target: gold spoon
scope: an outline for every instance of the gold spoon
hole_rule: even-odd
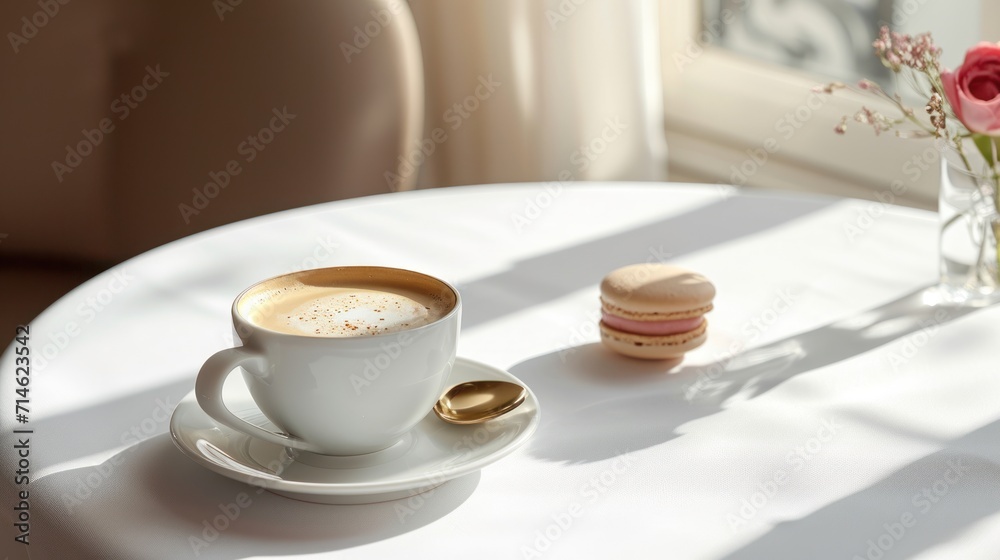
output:
[[[442,419],[453,424],[476,424],[498,417],[514,409],[524,401],[527,393],[524,387],[517,384],[503,381],[472,381],[456,385],[447,390],[432,409]]]

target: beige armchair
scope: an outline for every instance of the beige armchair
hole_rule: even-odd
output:
[[[420,136],[423,123],[423,81],[419,45],[409,6],[400,0],[277,2],[192,2],[111,0],[80,3],[44,2],[50,14],[35,0],[18,0],[0,5],[2,27],[17,34],[4,54],[0,94],[6,129],[0,150],[4,178],[0,187],[0,278],[7,294],[18,294],[1,327],[27,321],[69,288],[106,266],[166,242],[228,222],[303,205],[389,191],[385,171],[397,172],[397,159],[407,141]],[[395,188],[409,188],[416,177],[402,176]]]

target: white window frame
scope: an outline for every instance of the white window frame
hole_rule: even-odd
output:
[[[869,128],[850,121],[848,135],[840,136],[832,131],[843,115],[851,115],[863,104],[894,115],[891,106],[868,97],[841,91],[833,96],[818,97],[810,89],[818,83],[817,78],[791,69],[750,59],[711,45],[713,37],[702,33],[701,0],[660,0],[660,18],[665,121],[671,176],[690,177],[721,183],[825,193],[869,199],[892,197],[894,202],[918,207],[935,208],[939,181],[937,157],[932,141],[902,140],[886,134],[876,138]],[[982,1],[983,36],[1000,37],[1000,3]]]

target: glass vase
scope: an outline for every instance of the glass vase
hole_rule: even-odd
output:
[[[941,160],[941,182],[939,196],[940,244],[939,249],[940,271],[939,298],[945,302],[956,305],[983,306],[1000,301],[1000,254],[997,247],[997,238],[1000,231],[1000,216],[997,209],[994,187],[984,158],[973,149],[960,153],[953,149],[946,149]]]

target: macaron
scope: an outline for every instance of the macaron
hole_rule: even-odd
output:
[[[703,315],[713,309],[713,301],[716,291],[714,285],[702,275],[677,266],[655,263],[646,263],[627,266],[613,271],[604,278],[600,286],[602,313],[600,328],[602,342],[609,348],[624,355],[643,359],[680,360],[685,353],[703,344],[707,337],[707,322]]]

